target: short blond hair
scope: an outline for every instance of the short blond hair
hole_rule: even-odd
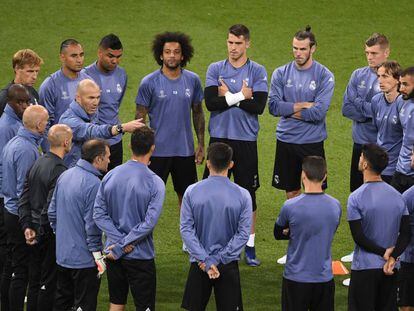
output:
[[[13,68],[17,68],[21,69],[22,68],[26,65],[33,66],[39,66],[43,64],[43,60],[37,53],[30,49],[24,49],[17,51],[13,56],[12,60],[12,64]]]

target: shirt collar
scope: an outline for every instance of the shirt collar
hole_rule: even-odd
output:
[[[91,122],[92,119],[94,115],[88,115],[81,105],[75,100],[74,99],[70,105],[70,109],[74,112],[75,115],[79,117],[83,120],[86,121]]]
[[[83,159],[79,159],[75,165],[93,174],[98,177],[102,176],[102,173],[92,165],[92,164],[87,161]]]
[[[22,121],[17,115],[13,109],[9,104],[7,104],[4,110],[4,114],[5,113],[11,117],[12,118],[18,121],[20,122],[18,123],[22,123]]]
[[[26,128],[23,126],[19,128],[17,135],[21,137],[25,138],[34,143],[37,145],[39,145],[42,138],[42,135],[31,131]]]

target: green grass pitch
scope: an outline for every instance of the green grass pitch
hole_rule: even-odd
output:
[[[121,65],[126,69],[129,76],[129,83],[121,111],[122,121],[133,119],[135,108],[134,101],[138,85],[143,76],[158,68],[150,53],[150,43],[156,33],[168,30],[185,32],[192,36],[196,54],[187,68],[198,73],[204,82],[207,67],[210,63],[226,58],[226,37],[228,26],[237,23],[247,24],[251,32],[251,47],[248,53],[251,58],[266,67],[269,77],[275,68],[292,60],[291,39],[296,31],[310,23],[318,41],[318,48],[313,57],[334,72],[336,80],[335,93],[327,116],[328,139],[325,144],[327,154],[329,174],[329,188],[326,192],[341,200],[344,212],[349,192],[349,167],[352,143],[351,136],[351,122],[341,115],[342,94],[353,70],[366,64],[363,52],[363,42],[373,32],[384,32],[391,41],[391,59],[396,59],[405,67],[414,64],[412,56],[413,39],[411,23],[414,4],[413,0],[402,0],[397,3],[382,0],[350,1],[327,0],[301,1],[260,0],[256,1],[190,1],[186,0],[178,1],[79,1],[20,1],[0,0],[2,10],[0,28],[0,86],[4,85],[12,78],[11,59],[14,52],[23,48],[33,48],[45,61],[37,85],[48,75],[59,68],[58,51],[60,42],[72,36],[82,43],[86,53],[85,66],[95,61],[97,44],[101,37],[111,32],[119,35],[124,45],[124,56]],[[245,310],[280,310],[280,290],[283,267],[276,264],[276,259],[285,253],[286,243],[273,240],[273,224],[285,197],[283,193],[272,188],[270,184],[274,158],[276,118],[270,116],[267,109],[260,119],[261,128],[258,141],[259,151],[260,188],[257,193],[258,203],[258,223],[256,237],[257,253],[263,264],[257,268],[247,267],[242,261],[240,266]],[[182,253],[179,232],[179,218],[176,196],[169,181],[167,188],[167,195],[162,215],[155,232],[157,275],[157,310],[179,310],[188,268],[188,257]],[[337,259],[351,251],[353,245],[344,213],[333,243],[333,258]],[[336,277],[336,310],[347,310],[347,289],[341,285],[342,278]],[[105,279],[100,290],[98,310],[106,310],[109,303]],[[124,148],[128,150],[128,135],[124,139]],[[210,301],[208,310],[215,310],[214,302]],[[131,298],[127,310],[134,310]],[[127,150],[125,160],[130,156]],[[203,166],[198,171],[200,177]]]

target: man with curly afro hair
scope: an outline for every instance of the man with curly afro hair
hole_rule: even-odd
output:
[[[155,36],[152,45],[153,55],[156,61],[161,67],[143,78],[139,87],[136,99],[136,118],[145,120],[147,113],[149,116],[150,126],[155,132],[155,142],[156,148],[151,158],[150,169],[166,182],[170,172],[177,197],[181,207],[182,197],[187,187],[197,181],[196,164],[201,164],[204,159],[204,137],[205,125],[204,114],[202,106],[203,92],[200,79],[198,75],[184,68],[193,56],[194,50],[189,36],[180,32],[164,32]],[[191,125],[191,113],[198,144],[195,149]]]

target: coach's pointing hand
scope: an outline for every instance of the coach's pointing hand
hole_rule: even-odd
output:
[[[144,120],[140,119],[137,119],[139,120],[133,120],[129,122],[122,124],[123,131],[126,132],[131,133],[135,131],[137,129],[146,125],[142,122]]]
[[[111,132],[113,136],[126,132],[131,133],[135,131],[137,129],[146,125],[144,123],[142,118],[141,118],[137,120],[133,120],[129,122],[121,124],[122,125],[116,125],[112,126],[111,131]]]

